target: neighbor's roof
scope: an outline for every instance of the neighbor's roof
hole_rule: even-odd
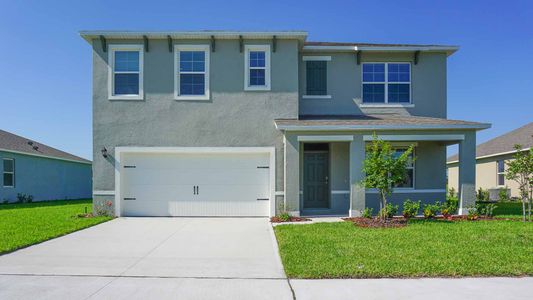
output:
[[[533,147],[533,122],[532,122],[521,127],[481,144],[476,147],[476,158],[480,158],[493,156],[515,152],[514,145],[519,144],[525,149]],[[448,162],[453,162],[458,160],[458,155],[456,154],[447,159]]]
[[[237,31],[215,30],[187,31],[131,31],[109,30],[84,30],[79,33],[87,42],[92,43],[92,40],[102,37],[109,39],[141,39],[145,36],[150,39],[168,39],[168,37],[175,39],[209,39],[213,37],[216,39],[237,39],[241,37],[244,39],[272,39],[275,35],[277,39],[296,39],[302,42],[303,50],[308,51],[348,51],[352,52],[363,51],[414,51],[437,52],[444,52],[450,55],[459,49],[459,46],[445,45],[407,44],[355,43],[333,42],[306,42],[308,34],[306,31],[298,30],[268,31]]]
[[[426,117],[411,116],[392,114],[376,114],[372,115],[328,116],[302,116],[298,119],[279,119],[275,120],[276,128],[280,130],[308,131],[319,130],[394,130],[416,129],[420,130],[431,129],[475,129],[477,130],[489,128],[491,124],[466,121]]]
[[[17,153],[44,157],[57,159],[71,161],[89,164],[92,162],[85,159],[65,152],[48,146],[26,138],[13,134],[3,130],[0,130],[0,151],[3,151]]]

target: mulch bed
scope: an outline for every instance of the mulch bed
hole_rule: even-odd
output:
[[[356,226],[368,228],[394,228],[405,227],[407,224],[407,219],[403,218],[393,218],[382,220],[376,217],[371,219],[362,217],[354,217],[352,218],[345,218],[342,220],[346,221],[353,222]]]
[[[300,217],[291,216],[289,220],[285,221],[280,219],[279,217],[275,216],[273,218],[272,216],[270,220],[272,223],[276,223],[293,222],[298,222],[311,221],[311,219]]]

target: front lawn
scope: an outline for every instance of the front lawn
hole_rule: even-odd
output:
[[[66,234],[110,220],[110,217],[101,217],[81,218],[76,215],[85,213],[86,206],[89,213],[92,211],[92,203],[90,199],[88,200],[73,200],[42,202],[38,202],[23,204],[4,204],[0,205],[0,254],[8,252]]]
[[[355,227],[351,222],[329,223],[321,223],[306,225],[283,225],[274,227],[279,245],[280,253],[287,275],[292,278],[365,278],[388,277],[438,277],[461,276],[533,276],[533,223],[524,223],[516,221],[460,221],[456,222],[412,220],[406,228],[376,229]]]

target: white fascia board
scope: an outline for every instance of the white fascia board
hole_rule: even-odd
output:
[[[444,189],[421,189],[403,188],[397,188],[393,189],[393,194],[397,194],[414,193],[444,193],[447,191]],[[366,193],[375,194],[379,193],[377,189],[366,189]]]
[[[300,142],[336,142],[347,141],[345,142],[353,141],[354,137],[350,135],[333,135],[329,136],[317,135],[310,135],[308,136],[298,136],[297,139]]]
[[[429,135],[377,135],[378,140],[393,141],[459,141],[464,140],[464,135],[460,134],[433,134]],[[364,135],[363,138],[364,141],[372,141],[374,136],[370,135]]]
[[[346,52],[355,52],[359,51],[370,52],[412,52],[416,51],[431,52],[445,52],[450,55],[457,51],[460,48],[457,46],[346,46],[311,45],[303,47],[303,51],[323,51]]]
[[[498,156],[512,154],[518,152],[515,150],[511,150],[513,151],[509,151],[492,154],[480,156],[476,157],[476,160],[493,157],[497,157]],[[453,160],[455,161],[450,161],[446,163],[448,164],[452,164],[457,163],[460,161],[458,160]],[[520,150],[523,151],[528,151],[532,148],[530,147]]]
[[[453,130],[462,129],[471,129],[480,130],[490,128],[490,124],[481,124],[477,124],[435,125],[280,125],[276,124],[276,128],[279,130],[290,131],[342,131],[365,130],[445,130],[449,129]]]
[[[326,51],[345,52],[356,52],[358,47],[354,46],[304,46],[302,51]]]
[[[104,30],[100,31],[80,31],[79,33],[82,38],[89,42],[102,36],[109,39],[141,39],[145,36],[151,39],[165,39],[169,36],[174,39],[209,39],[213,36],[219,39],[237,39],[241,36],[248,39],[272,39],[273,35],[278,39],[298,39],[304,41],[307,37],[308,33],[305,31],[243,31],[110,31]]]
[[[52,156],[36,154],[28,153],[25,152],[12,150],[0,148],[0,151],[5,152],[13,153],[16,154],[32,156],[37,157],[52,159],[64,161],[78,163],[92,165],[92,162],[87,162],[70,159],[56,157]]]

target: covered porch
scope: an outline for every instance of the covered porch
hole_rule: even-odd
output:
[[[398,152],[410,146],[415,145],[415,162],[408,167],[408,175],[405,181],[390,197],[390,202],[401,205],[405,199],[420,200],[424,203],[446,200],[446,146],[459,144],[459,194],[460,198],[459,214],[465,214],[475,201],[475,160],[476,130],[488,128],[488,124],[442,119],[387,115],[389,116],[363,116],[347,119],[301,118],[297,120],[276,120],[276,127],[284,133],[284,190],[284,208],[293,215],[317,216],[323,215],[360,216],[365,207],[372,207],[376,214],[380,206],[377,191],[363,188],[360,183],[364,175],[361,170],[365,156],[365,145],[371,141],[375,132],[379,139],[389,141]]]

